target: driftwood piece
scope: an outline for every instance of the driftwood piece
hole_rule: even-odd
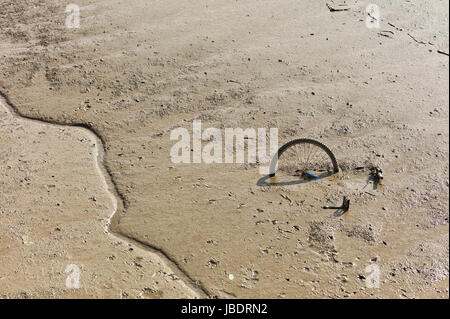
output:
[[[339,4],[335,5],[335,4],[326,3],[327,6],[330,11],[331,12],[335,12],[346,11],[350,10],[350,6],[349,8],[346,4]]]

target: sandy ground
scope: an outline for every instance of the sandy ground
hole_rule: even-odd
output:
[[[0,142],[2,147],[0,193],[0,296],[67,297],[166,297],[375,298],[448,298],[449,244],[448,211],[449,78],[448,1],[377,1],[381,14],[380,29],[365,27],[367,2],[348,1],[348,11],[331,12],[324,1],[224,1],[77,1],[81,9],[80,29],[65,28],[66,4],[61,1],[5,1],[0,2],[0,91],[9,101],[11,109],[38,122],[19,118],[2,109]],[[171,129],[181,127],[191,128],[193,119],[201,119],[204,128],[278,128],[280,144],[300,136],[321,140],[332,149],[341,167],[341,174],[318,182],[285,186],[261,185],[258,166],[245,164],[175,164],[170,161]],[[82,266],[81,289],[65,289],[65,266],[70,263]],[[382,165],[385,178],[380,188],[367,183],[370,165]],[[351,197],[351,210],[341,217],[321,206],[339,204],[345,194]],[[380,268],[380,287],[366,287],[367,266]],[[118,212],[108,225],[116,201]],[[94,156],[97,148],[103,156]]]
[[[199,295],[183,283],[158,256],[115,235],[109,231],[111,215],[116,211],[115,199],[110,192],[98,163],[98,140],[86,129],[49,125],[15,117],[5,105],[4,101],[0,100],[2,165],[1,170],[2,180],[0,185],[2,205],[1,215],[1,265],[0,276],[1,286],[0,297],[17,298],[95,298],[99,297],[122,298],[160,297],[173,298],[195,298]],[[66,280],[73,271],[68,265],[76,265],[79,269],[79,289],[70,289],[72,281],[66,287]]]

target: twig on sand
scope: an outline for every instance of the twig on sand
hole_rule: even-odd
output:
[[[291,203],[292,203],[292,201],[287,195],[281,194],[281,196],[284,200],[285,199]]]
[[[367,13],[368,16],[373,20],[377,21],[379,20],[375,17],[370,14],[372,13]]]
[[[396,26],[392,23],[390,22],[388,22],[388,25],[394,28],[399,31],[403,31],[403,29]]]
[[[423,41],[420,41],[418,40],[413,36],[409,33],[407,33],[409,37],[410,37],[416,42],[420,44],[422,44],[426,45],[427,44]]]
[[[378,35],[385,37],[391,38],[392,40],[394,33],[394,32],[387,30],[383,30],[379,32],[378,31]]]
[[[326,3],[327,6],[330,11],[330,12],[334,12],[347,11],[351,9],[345,4],[339,4],[336,6],[334,6],[330,5],[332,4]]]
[[[428,44],[433,46],[435,45],[431,42],[425,43],[427,42],[417,40],[416,38],[409,33],[407,33],[409,37],[410,37],[417,43],[426,45]],[[449,56],[449,53],[439,49],[437,49],[437,53],[442,54],[448,56]]]

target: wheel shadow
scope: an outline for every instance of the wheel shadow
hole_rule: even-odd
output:
[[[262,177],[257,181],[256,185],[261,187],[266,186],[272,187],[277,186],[285,186],[303,184],[317,181],[331,176],[335,174],[336,173],[325,172],[327,173],[323,173],[316,178],[306,179],[295,179],[284,181],[279,181],[277,175],[273,176],[267,175]]]

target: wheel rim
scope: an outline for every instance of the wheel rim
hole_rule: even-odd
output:
[[[325,177],[337,172],[337,164],[331,152],[321,143],[311,140],[294,140],[281,147],[276,157],[276,176],[279,181],[286,179],[307,181]]]

